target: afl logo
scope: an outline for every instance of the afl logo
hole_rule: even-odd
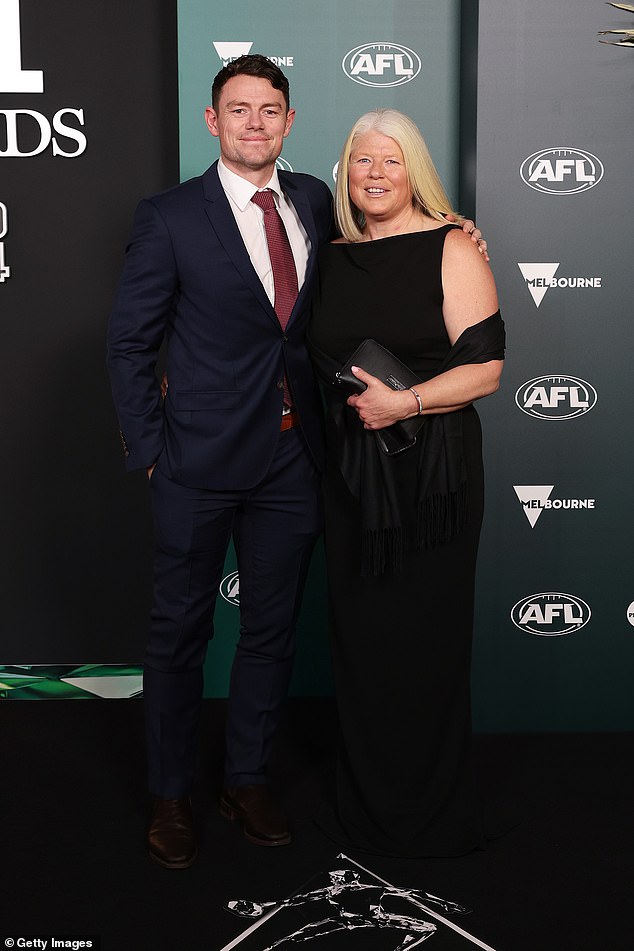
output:
[[[521,385],[515,395],[516,404],[525,414],[544,420],[554,420],[571,419],[586,414],[597,404],[597,393],[592,385],[578,378],[563,376],[542,376],[531,380]]]
[[[293,169],[289,162],[282,158],[283,157],[278,157],[275,163],[277,168],[283,171],[292,172]]]
[[[342,67],[345,74],[354,82],[368,86],[377,86],[394,87],[410,82],[418,75],[421,69],[421,59],[412,49],[396,44],[379,42],[359,46],[348,52],[343,58]]]
[[[234,605],[239,606],[239,575],[238,571],[234,571],[225,577],[222,581],[220,587],[220,593],[225,600]]]
[[[595,186],[603,178],[604,168],[600,160],[592,154],[581,150],[566,148],[556,148],[533,153],[520,166],[520,176],[527,185],[535,190],[549,194],[565,195],[583,192]]]
[[[591,610],[583,600],[567,594],[555,592],[546,592],[530,596],[516,603],[511,612],[511,620],[520,630],[540,636],[561,636],[576,632],[588,623],[591,617]]]

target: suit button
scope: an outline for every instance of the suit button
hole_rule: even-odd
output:
[[[283,390],[284,386],[283,380],[278,380],[276,384],[277,389],[279,390]]]
[[[283,341],[286,342],[288,341],[288,336],[285,334],[283,334]]]

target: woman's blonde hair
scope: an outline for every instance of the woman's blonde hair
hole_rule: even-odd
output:
[[[348,177],[351,152],[358,137],[372,131],[378,132],[393,139],[401,149],[412,194],[413,207],[426,215],[438,220],[444,220],[445,214],[453,214],[461,222],[461,217],[452,208],[434,165],[423,137],[413,121],[405,115],[394,109],[377,109],[362,115],[354,124],[343,147],[339,161],[335,194],[335,215],[337,226],[342,236],[349,241],[360,240],[365,222],[364,215],[350,199],[348,184]]]

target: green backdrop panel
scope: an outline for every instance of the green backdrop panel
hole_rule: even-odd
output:
[[[218,0],[181,0],[178,13],[179,35],[180,166],[182,180],[201,173],[219,156],[217,140],[210,136],[204,123],[204,108],[209,105],[212,79],[225,62],[245,52],[259,52],[276,60],[290,80],[292,105],[297,111],[294,127],[284,146],[281,166],[318,176],[333,186],[333,171],[344,140],[354,120],[365,111],[379,107],[395,107],[411,116],[422,130],[452,200],[457,201],[458,173],[460,0],[321,0],[274,0],[266,6],[254,0],[236,0],[228,5]],[[328,658],[326,588],[322,549],[319,545],[313,560],[299,624],[299,648],[291,692],[317,695],[332,692]],[[206,693],[212,696],[225,696],[239,622],[238,607],[224,596],[219,599],[214,622],[215,633],[206,662]],[[226,563],[224,593],[230,588],[236,568],[233,551]]]

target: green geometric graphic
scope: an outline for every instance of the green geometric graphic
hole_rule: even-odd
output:
[[[24,665],[0,666],[0,699],[129,699],[142,696],[142,666],[88,664],[80,666],[64,665]]]

